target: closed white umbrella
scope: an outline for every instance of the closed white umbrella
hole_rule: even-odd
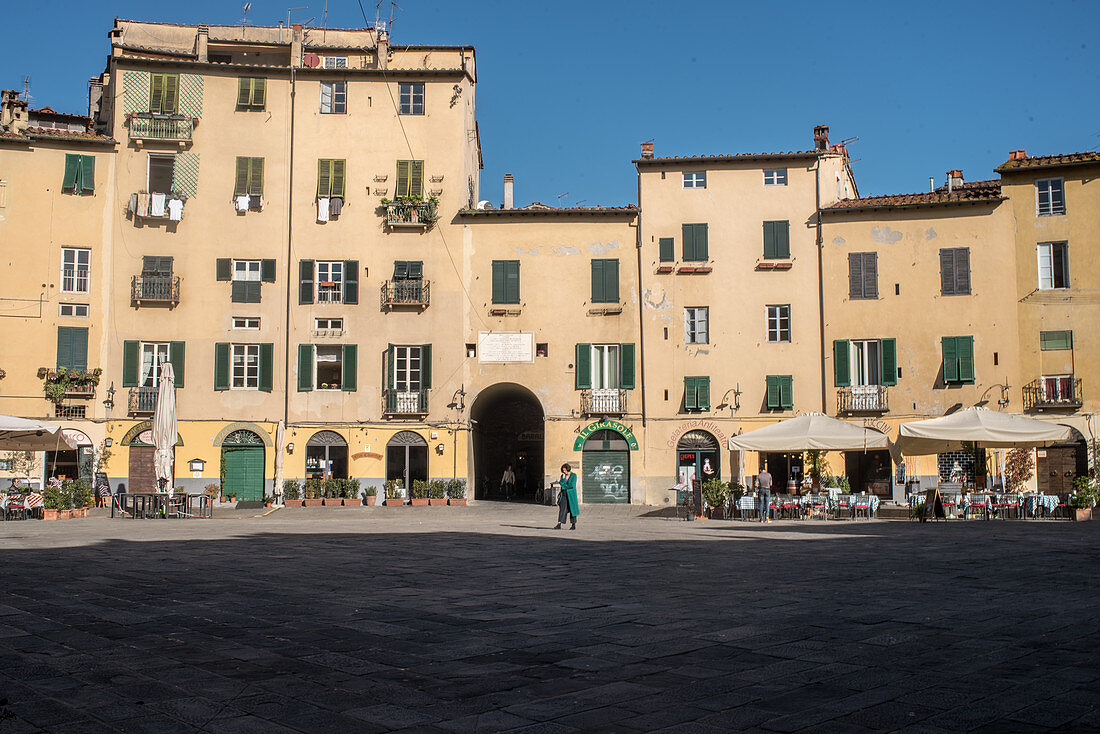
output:
[[[61,426],[24,418],[0,414],[0,450],[15,451],[70,450],[78,448],[64,436]]]
[[[165,362],[162,366],[156,406],[153,421],[154,467],[159,487],[162,480],[164,491],[168,491],[173,479],[174,448],[178,438],[174,375],[173,368],[170,362]]]
[[[282,498],[283,468],[283,455],[285,436],[285,424],[281,419],[277,426],[275,444],[275,456],[273,498]]]
[[[973,443],[985,448],[1024,448],[1045,446],[1071,439],[1071,428],[1018,415],[998,412],[981,407],[971,407],[944,417],[902,424],[897,446],[903,454],[912,456],[942,453],[964,449],[964,443]]]
[[[728,442],[729,449],[768,452],[799,452],[811,450],[856,450],[889,448],[889,439],[885,434],[830,417],[820,413],[809,413],[739,435],[731,437]]]

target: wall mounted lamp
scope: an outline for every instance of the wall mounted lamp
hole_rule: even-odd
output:
[[[291,442],[287,444],[286,445],[286,453],[289,454],[293,454],[294,450],[294,444],[295,443]]]

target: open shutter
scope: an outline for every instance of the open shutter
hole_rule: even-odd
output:
[[[595,303],[605,302],[604,264],[604,260],[593,259],[591,262],[591,301]]]
[[[251,102],[252,79],[248,77],[238,77],[238,91],[237,106],[249,106]]]
[[[299,304],[312,304],[314,296],[314,278],[315,264],[314,260],[301,260],[299,271],[300,276],[299,291]]]
[[[230,343],[216,343],[215,348],[214,371],[214,388],[217,392],[230,389]]]
[[[178,85],[179,79],[178,75],[172,74],[164,75],[164,93],[162,107],[161,111],[166,114],[175,114],[178,110]]]
[[[150,88],[149,111],[158,113],[166,111],[163,109],[165,74],[150,74]]]
[[[409,191],[410,161],[404,160],[397,160],[397,171],[395,191],[395,197],[401,197],[408,196]]]
[[[708,232],[708,224],[703,223],[699,224],[695,224],[695,259],[699,261],[705,261],[709,259]]]
[[[659,238],[659,258],[660,262],[674,262],[675,258],[674,249],[674,238]]]
[[[959,381],[958,355],[955,337],[942,337],[941,341],[943,364],[943,370],[944,380],[947,384]]]
[[[125,340],[123,346],[123,354],[122,387],[138,387],[139,362],[139,342],[135,340]]]
[[[780,393],[779,380],[778,376],[770,375],[766,377],[766,405],[768,409],[778,409],[780,406]]]
[[[266,106],[266,78],[253,78],[253,87],[251,99],[252,106],[262,109]]]
[[[63,182],[63,189],[75,189],[77,182],[77,178],[79,174],[81,156],[76,154],[65,154],[65,160]]]
[[[349,260],[343,262],[344,268],[344,280],[343,303],[351,305],[358,305],[359,286],[358,275],[358,261]]]
[[[247,157],[239,156],[236,159],[236,171],[234,189],[234,196],[247,195],[250,175],[250,163],[251,159]]]
[[[413,280],[421,280],[423,277],[423,261],[408,261],[408,279]]]
[[[697,410],[701,411],[710,411],[710,380],[709,376],[695,377],[696,387]]]
[[[850,363],[849,340],[834,340],[834,364],[835,386],[840,387],[850,386]]]
[[[216,261],[216,281],[230,281],[232,277],[231,259],[227,258],[218,258]]]
[[[385,386],[388,391],[392,394],[395,387],[395,365],[396,349],[394,344],[388,344],[386,354],[386,381]]]
[[[862,253],[849,253],[848,258],[849,290],[849,299],[859,299],[863,297],[862,264]]]
[[[504,270],[505,266],[505,261],[492,261],[492,303],[497,304],[504,303],[505,295],[505,274]]]
[[[333,83],[329,82],[321,82],[321,113],[331,113],[334,111],[333,104]]]
[[[262,196],[263,192],[264,168],[264,157],[254,157],[250,159],[250,167],[248,179],[248,187],[247,194],[255,196]]]
[[[790,245],[789,238],[790,224],[788,220],[775,222],[775,245],[777,258],[790,258]]]
[[[261,282],[275,282],[276,278],[276,261],[273,259],[263,259],[261,262]]]
[[[409,195],[415,197],[423,197],[423,174],[424,162],[420,160],[409,161]]]
[[[961,295],[971,293],[970,274],[970,253],[969,248],[957,248],[954,261],[955,273],[955,292]]]
[[[394,265],[393,280],[406,280],[408,277],[408,271],[409,261],[395,261]]]
[[[307,344],[300,344],[298,348],[298,391],[311,391],[313,388],[313,362],[314,352],[313,345]]]
[[[520,265],[519,261],[506,261],[505,274],[505,303],[518,304],[520,301],[520,275],[519,271]]]
[[[185,342],[181,341],[174,341],[169,343],[169,361],[172,365],[175,381],[175,387],[182,388],[185,384]]]
[[[318,182],[317,197],[329,197],[331,189],[331,161],[327,159],[318,159]]]
[[[863,298],[874,299],[878,298],[877,277],[877,253],[863,253]]]
[[[950,295],[956,295],[955,285],[956,279],[954,263],[954,250],[945,248],[940,250],[941,282],[941,294],[945,296]]]
[[[778,223],[771,221],[763,221],[764,252],[764,259],[773,259],[779,257],[776,253],[776,246],[775,225]]]
[[[697,410],[698,403],[697,396],[696,381],[696,377],[684,376],[684,405],[685,411],[693,411]]]
[[[331,188],[331,196],[343,197],[345,185],[345,173],[346,161],[342,159],[331,161],[331,175],[332,179]]]
[[[72,331],[72,368],[81,371],[87,370],[88,339],[89,327],[70,327]]]
[[[575,389],[587,389],[591,388],[591,345],[588,343],[577,343],[575,349]]]
[[[959,366],[958,371],[959,382],[973,383],[975,379],[974,348],[972,335],[963,337],[956,337],[955,341],[956,345]]]
[[[620,387],[627,389],[635,389],[635,345],[631,343],[620,344]]]
[[[341,389],[344,391],[357,391],[357,345],[353,344],[343,345],[342,364]]]
[[[695,231],[694,226],[690,224],[682,224],[682,261],[692,261],[696,260],[695,253],[695,240],[694,242]]]
[[[258,390],[270,393],[273,389],[273,343],[259,343]]]
[[[80,155],[81,171],[79,186],[80,192],[90,192],[94,191],[94,170],[95,158],[91,155]]]
[[[892,338],[880,340],[881,379],[883,385],[889,386],[893,386],[897,384],[897,368],[896,345],[896,339]]]
[[[421,389],[432,389],[432,344],[425,344],[421,346]]]
[[[793,376],[778,376],[780,398],[779,403],[782,409],[793,409]]]

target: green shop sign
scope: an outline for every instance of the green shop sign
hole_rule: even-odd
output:
[[[636,438],[628,427],[619,422],[607,419],[602,419],[590,424],[581,430],[574,443],[574,451],[581,451],[585,442],[592,434],[598,431],[607,429],[612,430],[622,435],[631,450],[638,450],[639,446]]]

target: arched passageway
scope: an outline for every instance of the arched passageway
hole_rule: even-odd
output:
[[[512,383],[499,383],[480,392],[471,409],[475,499],[505,499],[500,481],[508,465],[512,465],[516,480],[514,499],[524,501],[535,501],[539,498],[545,476],[544,459],[544,416],[542,407],[536,396],[525,387]]]

